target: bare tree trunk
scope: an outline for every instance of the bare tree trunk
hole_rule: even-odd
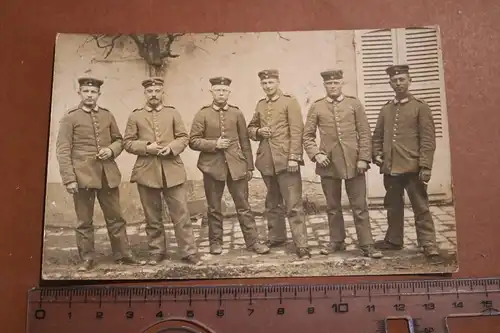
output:
[[[164,65],[160,67],[154,66],[149,65],[149,70],[150,76],[163,77],[165,73],[164,70]]]
[[[163,67],[164,69],[164,66],[158,67],[153,66],[149,64],[147,64],[148,68],[148,75],[151,77],[163,77],[165,73]]]

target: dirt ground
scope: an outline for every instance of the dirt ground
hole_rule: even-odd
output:
[[[273,249],[269,255],[259,255],[249,252],[241,246],[225,246],[224,254],[217,256],[202,252],[202,266],[192,266],[182,263],[175,252],[175,245],[169,249],[170,259],[157,266],[142,266],[138,267],[117,265],[113,263],[106,235],[98,235],[97,257],[99,264],[93,271],[82,273],[76,271],[78,257],[74,242],[74,235],[67,230],[53,230],[62,234],[52,238],[44,252],[43,279],[50,280],[90,280],[169,279],[200,279],[284,277],[351,275],[385,275],[419,273],[437,274],[454,272],[458,266],[455,252],[443,251],[442,256],[438,261],[430,261],[423,256],[418,249],[406,249],[399,251],[386,251],[383,259],[373,259],[362,257],[359,251],[355,249],[341,253],[325,256],[319,254],[319,248],[314,247],[312,259],[300,260],[294,254],[293,245],[289,244],[285,247]],[[137,257],[145,260],[147,256],[147,246],[139,235],[131,235],[130,240]]]

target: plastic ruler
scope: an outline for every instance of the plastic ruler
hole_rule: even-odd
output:
[[[409,332],[414,333],[469,332],[478,333],[500,332],[500,278],[477,279],[408,280],[381,282],[367,282],[347,284],[306,284],[159,286],[112,286],[45,287],[29,290],[26,333],[51,333],[60,332],[83,333],[94,332],[119,333],[205,333],[304,332],[327,333],[358,333]]]

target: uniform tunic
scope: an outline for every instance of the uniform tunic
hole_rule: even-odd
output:
[[[255,112],[248,126],[249,135],[252,140],[260,141],[256,156],[255,166],[263,175],[270,176],[286,171],[289,159],[299,162],[303,166],[303,146],[302,142],[303,128],[303,121],[299,103],[293,96],[279,92],[271,99],[265,98],[261,99],[257,104]],[[263,139],[257,132],[260,127],[269,127],[272,133],[271,137],[267,139]]]
[[[318,100],[310,107],[304,129],[304,148],[310,159],[314,162],[314,157],[319,153],[325,154],[331,162],[326,168],[316,163],[316,173],[321,176],[326,176],[343,179],[349,179],[358,176],[356,166],[358,161],[362,160],[369,163],[371,159],[371,132],[364,109],[359,100],[354,97],[342,95],[335,101],[327,97]],[[316,144],[316,133],[319,128],[320,146]]]
[[[114,159],[122,152],[122,137],[113,114],[109,110],[97,106],[92,110],[79,106],[68,111],[61,120],[56,146],[56,152],[63,184],[67,184],[76,181],[80,188],[89,188],[98,189],[102,188],[102,175],[105,174],[109,187],[113,188],[118,187],[121,181],[121,174]],[[100,160],[96,156],[101,148],[110,148],[114,155],[107,160]]]
[[[187,178],[184,165],[180,155],[188,145],[189,137],[179,112],[173,106],[160,106],[154,110],[148,106],[133,111],[128,120],[124,136],[124,147],[126,151],[137,156],[136,162],[133,168],[131,176],[131,182],[136,182],[142,185],[154,188],[163,188],[165,178],[167,187],[173,187],[185,183]],[[163,147],[168,145],[171,150],[171,154],[164,156],[149,155],[146,150],[146,146],[151,142],[156,142]]]
[[[436,148],[435,129],[432,113],[428,105],[422,100],[410,95],[401,101],[393,100],[386,103],[381,109],[373,135],[373,156],[381,156],[384,160],[381,172],[385,174],[395,175],[411,172],[419,172],[420,167],[432,168],[434,152]]]
[[[200,151],[198,162],[198,167],[203,173],[208,174],[217,180],[226,182],[228,171],[234,181],[235,180],[246,178],[247,171],[254,171],[253,157],[245,119],[243,114],[239,108],[232,105],[226,104],[222,109],[215,105],[209,105],[200,109],[195,116],[191,127],[189,144],[190,148],[196,151]],[[216,142],[219,137],[231,140],[230,146],[226,149],[216,149]]]

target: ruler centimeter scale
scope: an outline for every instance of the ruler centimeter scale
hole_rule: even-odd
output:
[[[498,325],[500,332],[500,278],[477,279],[411,280],[341,284],[284,284],[262,285],[168,286],[139,287],[121,286],[43,287],[30,290],[28,298],[27,333],[81,332],[160,333],[166,332],[217,333],[289,332],[344,333],[393,333],[391,327],[398,327],[404,324],[405,332],[416,333],[429,333],[454,332],[453,326],[459,327],[470,318],[494,319],[491,325]]]

